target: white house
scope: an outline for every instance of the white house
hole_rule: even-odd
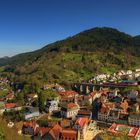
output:
[[[64,106],[62,106],[61,111],[61,116],[67,118],[75,118],[75,117],[78,113],[79,109],[79,105],[74,103],[70,103]]]
[[[58,102],[54,100],[52,101],[48,101],[46,105],[46,111],[50,113],[54,112],[52,111],[57,111],[59,109],[58,106]]]
[[[119,70],[116,74],[119,76],[123,76],[127,74],[122,70],[120,72]]]
[[[26,109],[28,110],[25,114],[25,120],[30,120],[34,118],[39,116],[40,115],[39,110],[39,108],[37,107],[30,107]]]
[[[133,74],[132,70],[127,70],[126,73],[126,75],[132,75]]]

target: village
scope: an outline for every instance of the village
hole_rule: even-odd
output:
[[[135,71],[130,70],[124,71],[122,70],[112,74],[100,74],[82,82],[77,85],[73,83],[71,89],[67,89],[61,85],[56,83],[49,83],[45,84],[42,88],[43,93],[26,93],[23,98],[23,88],[21,83],[14,83],[5,77],[0,77],[0,114],[7,122],[7,127],[11,128],[16,128],[18,134],[27,136],[34,140],[40,140],[38,139],[47,140],[93,140],[108,134],[115,138],[118,135],[126,136],[138,140],[140,140],[140,73],[140,69],[136,69]]]

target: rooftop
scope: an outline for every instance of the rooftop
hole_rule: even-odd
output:
[[[14,108],[17,106],[17,103],[6,103],[5,106],[7,109]]]
[[[77,140],[77,132],[75,130],[69,129],[63,129],[61,133],[60,134],[60,140],[65,140],[68,139],[66,140],[72,139],[73,140]]]
[[[64,92],[58,92],[59,95],[64,96],[73,96],[77,94],[78,93],[72,90]]]
[[[84,127],[86,123],[87,125],[89,120],[89,119],[85,117],[86,118],[82,117],[80,118],[78,118],[75,124],[75,125],[79,125],[80,127]]]
[[[70,110],[75,109],[79,108],[78,107],[78,105],[74,103],[69,103],[66,105],[61,107],[64,109]]]
[[[23,126],[28,127],[32,127],[34,130],[37,125],[34,121],[27,121],[23,123]]]
[[[123,133],[124,131],[124,135],[126,132],[127,136],[134,137],[136,134],[138,130],[138,128],[129,126],[128,125],[118,124],[115,123],[113,124],[112,125],[108,130],[109,132],[116,133]]]

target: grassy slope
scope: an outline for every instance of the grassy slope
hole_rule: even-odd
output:
[[[30,140],[30,138],[29,137],[21,136],[17,134],[17,130],[14,128],[8,128],[7,125],[6,121],[1,118],[0,119],[0,132],[3,132],[5,136],[5,140]]]

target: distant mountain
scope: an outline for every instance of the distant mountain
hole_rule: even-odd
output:
[[[129,69],[129,68],[133,69],[140,66],[140,36],[133,37],[129,35],[112,28],[102,27],[104,28],[95,28],[88,30],[82,32],[72,37],[67,38],[67,39],[50,44],[37,51],[21,54],[17,55],[13,57],[4,59],[0,59],[0,65],[5,67],[5,73],[10,71],[13,76],[20,80],[25,82],[30,80],[41,82],[39,81],[48,82],[46,81],[62,83],[66,84],[68,82],[73,82],[79,80],[86,79],[95,74],[100,72],[107,73],[115,71],[119,69]]]
[[[4,65],[8,62],[10,58],[7,56],[3,57],[1,57],[0,60],[0,65],[4,64]]]
[[[134,37],[135,43],[135,45],[140,46],[140,35]]]

